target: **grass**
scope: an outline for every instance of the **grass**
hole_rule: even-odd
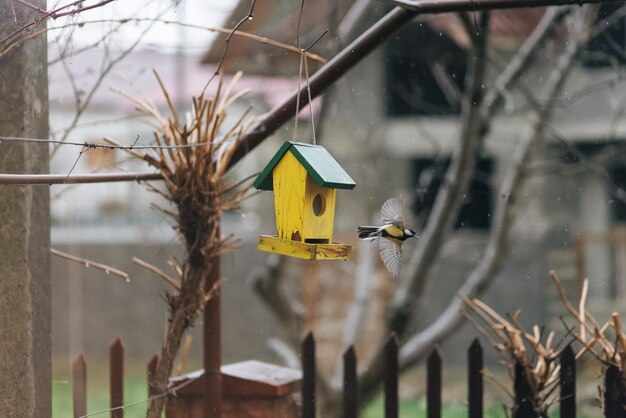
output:
[[[400,402],[399,413],[399,418],[419,418],[426,417],[426,405],[421,400],[404,400]],[[457,404],[448,404],[443,406],[442,417],[449,418],[467,418],[468,414],[466,405]],[[384,404],[382,398],[373,402],[364,412],[363,418],[380,418],[384,416]],[[495,407],[488,409],[485,413],[485,418],[505,418],[505,415],[501,407]]]
[[[402,400],[399,407],[399,418],[425,418],[427,413],[425,403],[420,400]],[[442,418],[467,418],[468,414],[467,407],[461,404],[443,404]],[[380,418],[384,417],[384,401],[380,397],[370,405],[365,411],[361,418]],[[484,418],[505,418],[507,417],[502,406],[495,406],[486,408]],[[550,410],[550,418],[559,418],[559,413],[558,409],[554,408]],[[578,413],[578,418],[589,418],[592,416]]]
[[[89,416],[107,418],[111,415],[106,412],[109,408],[109,390],[108,369],[98,366],[91,368],[89,364],[87,372],[87,411]],[[127,406],[124,414],[124,418],[136,418],[145,417],[148,402],[140,402],[147,400],[147,384],[145,374],[139,370],[135,371],[127,370],[124,382],[124,399]],[[52,418],[73,418],[72,391],[69,375],[69,370],[54,368],[53,372],[52,393]],[[137,402],[142,403],[132,405]]]
[[[109,417],[109,392],[108,369],[102,365],[88,367],[87,404],[89,416],[100,417]],[[145,417],[147,406],[147,386],[145,372],[140,368],[135,369],[131,366],[126,369],[124,392],[124,398],[127,406],[124,413],[125,418],[136,418]],[[56,367],[53,371],[54,375],[52,387],[52,418],[73,418],[71,386],[68,369]],[[426,417],[426,407],[423,399],[403,399],[400,404],[399,413],[399,418],[421,418]],[[467,418],[467,406],[458,402],[449,402],[444,404],[442,416],[446,418]],[[362,414],[362,418],[383,418],[384,402],[382,397],[374,401]],[[506,416],[501,405],[497,404],[492,400],[492,406],[487,408],[485,412],[485,418],[505,418]],[[595,414],[591,415],[578,412],[578,418],[588,418],[599,415]],[[558,417],[558,408],[552,408],[550,416],[554,418]],[[592,411],[601,412],[597,409],[591,409]]]

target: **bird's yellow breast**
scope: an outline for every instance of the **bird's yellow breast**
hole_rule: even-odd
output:
[[[393,224],[383,226],[383,237],[384,237],[398,243],[402,243],[406,238],[404,235],[404,231]]]

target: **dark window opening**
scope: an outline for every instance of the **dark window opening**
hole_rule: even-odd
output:
[[[606,189],[609,201],[611,221],[621,223],[626,223],[626,166],[623,162],[626,156],[626,143],[621,140],[599,142],[591,141],[562,144],[564,148],[559,160],[564,166],[579,164],[587,170],[593,171],[592,167],[596,167],[595,174]]]
[[[561,162],[564,164],[576,164],[581,163],[581,158],[589,159],[598,158],[602,158],[602,154],[611,153],[615,152],[618,144],[610,142],[579,142],[575,143],[569,143],[559,146],[564,146],[565,148],[563,153],[561,156]]]
[[[432,30],[425,22],[415,22],[406,26],[387,42],[385,49],[385,108],[388,116],[429,115],[456,115],[460,113],[460,96],[463,91],[466,71],[466,52],[444,34]]]
[[[493,188],[491,182],[494,166],[493,159],[485,157],[478,160],[475,173],[468,194],[462,205],[459,215],[455,225],[456,229],[465,228],[488,230],[491,226],[491,216],[493,201]],[[413,184],[418,196],[413,203],[413,211],[418,214],[422,227],[425,225],[435,200],[438,191],[442,184],[447,169],[450,163],[450,157],[434,159],[424,158],[412,160],[412,172]]]
[[[626,166],[619,166],[611,169],[609,172],[610,177],[614,191],[613,191],[616,196],[612,196],[610,202],[611,217],[614,222],[626,223]]]
[[[603,4],[600,8],[596,24],[600,28],[605,27],[605,29],[589,41],[584,56],[584,65],[588,67],[604,67],[626,63],[626,14],[623,13],[624,3],[618,2],[619,3]]]

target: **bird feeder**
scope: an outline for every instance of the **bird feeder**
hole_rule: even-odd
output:
[[[254,187],[260,190],[274,190],[277,236],[263,235],[259,237],[258,249],[264,251],[305,259],[318,260],[347,260],[352,249],[348,244],[333,243],[333,230],[336,196],[336,189],[352,189],[357,185],[324,147],[296,142],[286,141],[254,182]]]

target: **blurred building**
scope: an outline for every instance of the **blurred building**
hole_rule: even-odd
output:
[[[487,302],[506,313],[522,307],[524,323],[560,324],[556,322],[562,311],[547,275],[549,269],[557,270],[575,298],[582,276],[591,279],[590,303],[593,309],[610,312],[626,299],[626,192],[626,182],[623,66],[626,32],[622,17],[603,35],[594,38],[566,87],[524,193],[506,265],[486,295]],[[356,225],[370,223],[385,199],[399,194],[412,204],[419,229],[424,224],[459,136],[459,97],[466,71],[468,42],[458,21],[451,14],[417,18],[399,31],[314,102],[317,138],[341,163],[356,182],[357,188],[338,197],[335,229],[345,242],[354,243],[354,262],[366,252],[355,239]],[[54,351],[60,358],[81,350],[105,357],[108,343],[120,333],[127,339],[130,355],[145,358],[159,347],[166,318],[161,280],[131,263],[134,255],[167,270],[166,254],[181,254],[171,225],[149,207],[159,199],[139,184],[126,183],[52,187],[53,247],[110,264],[131,273],[131,284],[59,259],[53,259]],[[107,135],[125,144],[152,144],[152,133],[129,99],[110,89],[166,107],[165,98],[149,71],[156,68],[183,115],[188,107],[188,98],[202,90],[223,50],[222,36],[201,57],[141,50],[127,55],[103,81],[68,139],[97,142]],[[519,141],[529,132],[531,111],[520,94],[507,94],[505,108],[495,119],[455,230],[443,250],[442,260],[434,271],[427,304],[414,323],[416,329],[434,321],[484,252],[501,181]],[[224,230],[242,238],[240,249],[224,257],[224,360],[269,357],[264,340],[279,333],[276,322],[244,282],[251,269],[265,261],[266,255],[256,250],[256,236],[274,232],[272,193],[263,193],[244,204],[243,211],[224,217]],[[329,349],[319,351],[328,366],[336,355],[348,302],[353,298],[354,263],[314,263],[289,260],[289,291],[298,295],[310,312],[309,323]],[[236,88],[251,90],[239,111],[251,103],[254,114],[262,115],[298,86],[299,55],[271,45],[234,36],[222,66],[227,73],[245,71]],[[330,32],[310,50],[328,58],[390,10],[382,1],[306,1],[298,38],[305,47],[328,28]],[[102,51],[88,50],[50,67],[51,130],[61,139],[103,68]],[[498,11],[492,13],[490,83],[541,18],[544,9]],[[258,0],[252,21],[246,21],[241,29],[295,46],[300,3]],[[88,150],[78,158],[82,148],[60,147],[51,162],[51,172],[75,172],[149,170],[141,161],[123,162],[126,156],[119,151]],[[244,177],[262,169],[284,140],[311,141],[311,118],[306,107],[300,114],[298,133],[290,122],[240,163],[234,175]],[[566,22],[521,83],[539,96],[567,30]],[[395,285],[379,270],[369,307],[366,333],[372,344],[378,342],[377,327],[384,319],[384,305]],[[225,26],[231,27],[247,14],[250,2],[240,1]],[[475,331],[467,328],[449,345],[452,358]],[[603,6],[602,20],[613,6]],[[320,67],[311,59],[310,72]],[[406,259],[415,247],[405,248]],[[202,338],[196,338],[196,354]]]
[[[141,184],[129,182],[74,185],[56,185],[51,187],[52,237],[53,248],[119,268],[131,275],[129,281],[53,256],[53,354],[61,363],[82,350],[88,358],[104,359],[108,354],[108,344],[118,335],[124,337],[128,355],[137,360],[146,359],[160,349],[167,317],[163,292],[168,288],[161,279],[132,262],[132,257],[138,257],[168,271],[167,256],[172,254],[180,259],[181,248],[171,222],[154,210],[153,205],[164,205],[164,200]],[[102,72],[116,55],[98,47],[68,54],[63,62],[59,60],[56,46],[51,46],[49,71],[50,119],[52,138],[76,142],[104,143],[103,138],[109,137],[125,145],[154,144],[154,136],[147,117],[136,110],[133,98],[149,102],[167,115],[167,101],[151,70],[158,72],[181,116],[186,117],[191,105],[191,96],[199,94],[215,70],[214,66],[202,65],[198,56],[161,53],[153,48],[133,51],[102,77]],[[246,281],[250,269],[265,260],[254,248],[261,220],[254,211],[245,208],[240,212],[226,215],[223,220],[223,232],[235,234],[241,241],[236,252],[223,256],[225,322],[224,331],[225,361],[268,357],[269,353],[265,346],[266,339],[275,334],[273,319],[256,300]],[[66,145],[53,149],[50,169],[52,173],[150,172],[151,168],[123,151],[99,148],[94,149]],[[254,115],[262,114],[293,87],[292,81],[277,78],[270,83],[248,76],[237,83],[235,91],[247,89],[251,92],[235,105],[229,117],[234,122],[249,105]],[[246,177],[267,160],[253,155],[241,164],[234,177]],[[196,365],[200,362],[201,328],[191,330],[195,337],[190,363]],[[208,87],[207,94],[213,94],[218,80]],[[242,315],[240,308],[243,304],[248,307]],[[229,75],[223,82],[228,83],[233,79]],[[78,108],[81,117],[75,121]],[[256,206],[256,200],[247,205]],[[240,257],[248,263],[238,262]]]
[[[626,192],[625,137],[623,65],[625,61],[626,29],[624,17],[606,20],[619,6],[603,5],[597,22],[610,26],[603,33],[593,36],[565,87],[540,152],[540,158],[533,163],[518,214],[505,267],[486,296],[488,302],[504,313],[522,307],[525,324],[541,323],[561,328],[558,317],[564,312],[546,273],[554,268],[566,284],[570,296],[576,298],[583,277],[590,277],[590,308],[603,318],[622,305],[626,297]],[[398,31],[327,91],[322,99],[316,99],[316,119],[324,112],[317,140],[331,151],[357,182],[356,190],[338,201],[336,228],[350,234],[358,223],[368,223],[385,199],[399,194],[411,202],[420,227],[425,222],[459,136],[460,96],[463,92],[469,41],[459,20],[451,14],[418,17]],[[504,109],[496,116],[478,162],[477,172],[461,211],[454,233],[444,247],[441,262],[432,274],[439,278],[430,285],[427,305],[416,320],[416,328],[433,321],[454,296],[465,276],[482,256],[492,224],[492,217],[501,181],[519,143],[532,128],[532,108],[519,92],[506,92]],[[305,2],[300,27],[300,46],[307,46],[328,28],[329,33],[310,50],[329,58],[391,9],[388,5],[374,0]],[[522,9],[491,12],[489,86],[541,19],[545,9]],[[245,70],[247,74],[297,77],[300,56],[269,46],[234,38],[224,65],[225,71]],[[245,23],[245,30],[296,46],[300,3],[260,1],[256,4],[254,20]],[[571,23],[566,18],[556,29],[556,35],[545,45],[536,61],[520,82],[523,88],[540,98]],[[216,63],[222,47],[219,40],[208,49],[203,62]],[[230,18],[232,24],[247,14],[248,2],[240,1]],[[334,293],[328,289],[322,294],[316,294],[318,312]],[[311,141],[310,126],[301,127],[295,138],[304,142]],[[307,109],[300,114],[301,120],[310,120]],[[292,138],[286,128],[280,135],[285,139]],[[333,320],[344,319],[337,313]]]

